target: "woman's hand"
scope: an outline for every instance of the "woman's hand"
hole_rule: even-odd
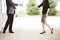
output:
[[[48,8],[46,15],[47,16],[48,16],[49,10]]]
[[[48,16],[48,13],[46,13],[46,16]]]

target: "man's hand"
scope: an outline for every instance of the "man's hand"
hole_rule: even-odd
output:
[[[34,8],[39,8],[36,6],[31,6],[32,10]]]
[[[23,6],[23,4],[18,4],[18,6]]]

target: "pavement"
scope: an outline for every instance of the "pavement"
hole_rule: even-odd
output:
[[[20,17],[16,17],[14,18],[13,27],[13,31],[16,32],[12,34],[8,32],[8,29],[5,34],[1,33],[0,34],[0,40],[60,40],[60,17],[53,16],[49,16],[47,17],[47,21],[51,28],[53,27],[54,28],[53,33],[52,35],[50,32],[50,31],[46,25],[46,33],[44,34],[40,34],[40,33],[42,30],[41,17],[42,16],[24,16]],[[4,26],[4,25],[3,24],[3,26]]]

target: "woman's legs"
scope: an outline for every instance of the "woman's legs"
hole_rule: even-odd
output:
[[[53,32],[53,28],[50,27],[48,23],[45,23],[50,30],[52,35]]]
[[[42,26],[43,30],[40,34],[46,33],[45,32],[45,23],[42,23]]]
[[[40,34],[46,33],[45,32],[45,23],[46,15],[44,14],[42,14],[42,20],[41,18],[42,26],[43,30],[42,31]]]
[[[45,23],[42,23],[43,31],[45,31]]]
[[[50,30],[51,32],[52,30],[48,23],[45,23]]]
[[[42,26],[43,30],[40,34],[42,34],[46,32],[45,29],[45,23],[50,30],[52,35],[53,31],[53,27],[52,29],[46,22],[41,24],[44,26]]]
[[[39,34],[41,34],[45,33],[45,26],[46,24],[49,29],[50,29],[51,33],[53,33],[53,29],[51,28],[50,27],[48,23],[46,21],[46,16],[47,18],[46,14],[43,14],[42,17],[42,21],[41,19],[43,31]]]

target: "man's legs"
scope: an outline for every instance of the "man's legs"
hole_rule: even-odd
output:
[[[3,31],[4,34],[5,32],[6,31],[8,26],[10,22],[10,14],[7,14],[8,18],[4,28]]]
[[[11,18],[9,28],[9,32],[12,32],[12,28],[14,16],[14,14],[11,14],[11,16],[10,20]]]

